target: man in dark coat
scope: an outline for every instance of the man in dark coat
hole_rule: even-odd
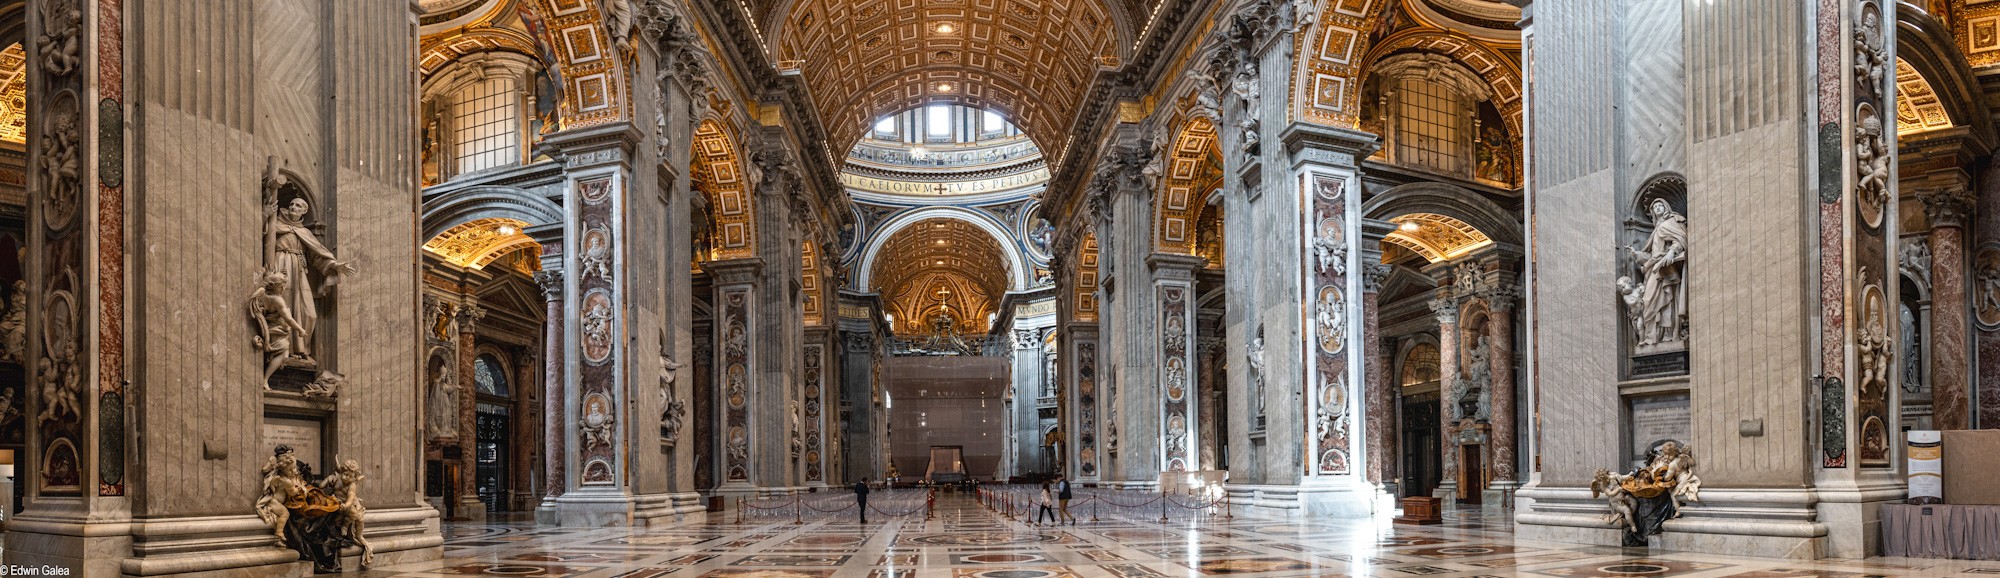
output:
[[[859,513],[860,523],[867,524],[866,516],[868,507],[867,504],[867,498],[870,491],[867,478],[864,477],[852,486],[857,502],[857,508]]]

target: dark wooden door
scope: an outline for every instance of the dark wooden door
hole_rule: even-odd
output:
[[[1403,427],[1400,447],[1402,452],[1404,496],[1430,496],[1441,480],[1442,468],[1440,417],[1441,405],[1436,395],[1427,395],[1408,399],[1404,404],[1401,422]]]

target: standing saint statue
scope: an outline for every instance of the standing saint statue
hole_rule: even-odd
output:
[[[279,190],[288,180],[272,171],[266,175],[264,196],[266,220],[264,232],[264,267],[267,275],[282,275],[289,282],[281,297],[287,304],[297,332],[290,340],[289,358],[316,368],[312,345],[318,314],[317,299],[326,295],[345,276],[355,274],[355,269],[350,263],[339,260],[316,236],[304,220],[310,208],[307,200],[301,196],[294,197],[281,208]]]
[[[1647,206],[1654,228],[1642,247],[1628,249],[1632,256],[1638,275],[1635,291],[1626,295],[1624,300],[1639,311],[1634,317],[1654,326],[1636,328],[1640,345],[1647,346],[1684,341],[1684,321],[1686,300],[1684,282],[1684,265],[1686,261],[1688,235],[1686,217],[1674,211],[1664,199],[1654,199]]]

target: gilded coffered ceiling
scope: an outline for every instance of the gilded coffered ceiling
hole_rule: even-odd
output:
[[[987,317],[995,311],[1009,284],[1010,274],[1004,249],[997,240],[971,223],[951,218],[936,218],[915,223],[898,231],[884,243],[870,275],[871,289],[883,297],[885,307],[894,317],[891,328],[899,334],[918,334],[930,331],[928,320],[944,306],[949,306],[962,332],[979,333],[989,330]]]
[[[1205,118],[1197,117],[1188,121],[1174,141],[1165,167],[1164,194],[1158,205],[1159,215],[1157,237],[1160,249],[1171,252],[1192,253],[1195,235],[1194,226],[1200,206],[1204,204],[1209,192],[1220,186],[1221,164],[1213,123]]]
[[[1384,242],[1391,243],[1417,253],[1429,262],[1434,263],[1455,258],[1492,243],[1489,237],[1469,224],[1449,216],[1429,213],[1412,213],[1389,219],[1399,226],[1384,238]]]
[[[1092,0],[797,0],[785,15],[775,51],[782,67],[801,72],[830,134],[831,150],[849,150],[877,117],[935,102],[949,102],[1003,112],[1053,157],[1058,157],[1079,105],[1100,66],[1116,66],[1120,39],[1130,34],[1109,5]]]
[[[15,43],[0,52],[0,140],[20,144],[25,143],[26,82],[25,67],[25,54],[21,44]]]
[[[426,242],[423,247],[427,251],[457,266],[475,269],[483,268],[502,256],[521,250],[528,250],[540,255],[540,244],[524,233],[527,222],[506,218],[489,218],[474,220],[452,227]]]
[[[1896,129],[1899,136],[1952,127],[1953,123],[1934,90],[1926,79],[1902,58],[1896,60],[1897,108]],[[0,60],[4,60],[4,53],[0,53]]]

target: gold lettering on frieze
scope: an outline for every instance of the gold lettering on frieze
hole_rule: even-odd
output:
[[[1039,184],[1048,181],[1049,173],[1046,168],[1039,168],[1028,172],[990,179],[948,182],[921,182],[869,177],[843,172],[840,176],[842,183],[849,188],[871,192],[910,195],[927,195],[946,196],[1001,191]]]

